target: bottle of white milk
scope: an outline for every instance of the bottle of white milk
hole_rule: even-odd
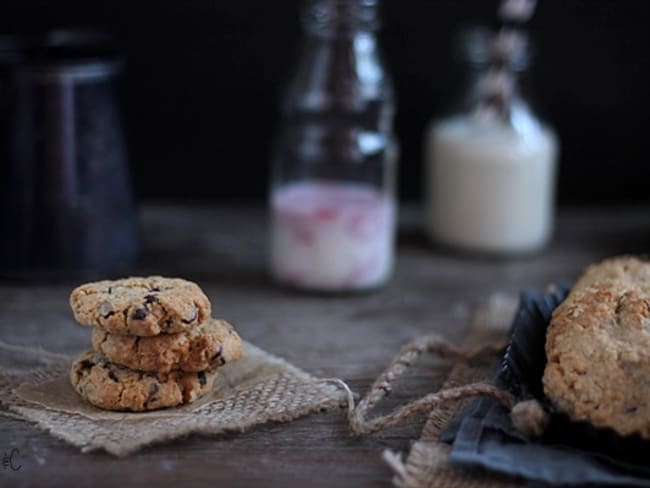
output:
[[[517,78],[527,65],[526,40],[520,32],[514,37],[492,36],[484,31],[474,30],[463,36],[464,51],[470,62],[473,74],[463,110],[431,124],[425,135],[426,228],[432,240],[445,246],[479,253],[502,254],[518,254],[538,251],[549,239],[553,229],[555,181],[558,146],[555,134],[537,118],[518,91]],[[495,55],[503,54],[500,49],[508,55],[499,62],[495,62]]]

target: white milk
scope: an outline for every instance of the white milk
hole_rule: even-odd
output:
[[[526,110],[518,109],[513,112],[511,126],[496,118],[481,118],[477,115],[463,115],[441,121],[429,129],[426,142],[426,160],[427,178],[426,227],[431,238],[443,244],[472,251],[494,253],[522,253],[535,251],[544,245],[550,237],[553,225],[555,173],[557,150],[556,138],[550,130],[540,125]]]
[[[271,241],[271,269],[275,279],[281,283],[307,289],[336,291],[372,288],[382,284],[390,274],[393,266],[395,215],[395,202],[370,186],[366,185],[303,182],[288,184],[276,190],[271,197],[272,218]]]

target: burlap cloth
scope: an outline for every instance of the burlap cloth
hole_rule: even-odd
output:
[[[126,413],[105,411],[94,407],[81,399],[68,382],[71,358],[38,349],[32,349],[0,343],[0,350],[34,356],[47,366],[35,369],[26,374],[13,374],[0,369],[0,414],[15,417],[33,422],[40,428],[86,452],[102,449],[117,456],[123,456],[133,453],[145,446],[194,433],[217,434],[229,431],[242,431],[256,425],[271,421],[286,422],[316,411],[320,411],[339,406],[342,398],[341,390],[329,381],[317,378],[249,343],[244,344],[245,357],[240,361],[221,367],[212,393],[192,404],[176,408],[143,413]]]

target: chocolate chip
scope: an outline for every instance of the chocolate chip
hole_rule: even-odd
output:
[[[201,372],[198,372],[197,375],[199,382],[202,385],[206,385],[207,381],[206,375],[205,374],[202,370]]]
[[[182,319],[182,322],[186,324],[189,324],[197,320],[199,315],[198,308],[194,307],[193,306],[194,311],[193,312],[193,316],[189,319]]]
[[[211,359],[214,359],[218,357],[222,354],[223,350],[223,345],[221,344],[220,343],[218,349],[216,352],[212,357]]]
[[[108,373],[108,377],[112,380],[116,382],[119,382],[119,380],[118,378],[113,371],[109,370]]]
[[[620,298],[617,303],[617,304],[615,308],[615,313],[616,315],[620,314],[622,310],[624,305],[623,303],[623,299],[621,298]]]
[[[158,297],[154,295],[150,294],[149,294],[144,297],[144,303],[146,304],[150,304],[154,303],[158,301]]]
[[[147,310],[143,307],[139,307],[132,313],[131,318],[134,320],[142,320],[146,318],[148,314]]]
[[[150,396],[156,395],[157,394],[159,390],[159,386],[157,382],[156,383],[155,381],[150,384]]]
[[[155,287],[150,287],[150,291],[154,292],[158,292],[161,291],[159,287],[153,286]]]
[[[631,407],[626,410],[625,413],[631,414],[636,412],[638,408],[639,407],[633,406],[635,407]]]
[[[89,360],[84,360],[79,363],[80,368],[84,369],[88,369],[92,368],[95,364],[95,363]]]
[[[103,318],[107,318],[113,315],[114,315],[114,310],[111,303],[109,302],[104,302],[100,305],[99,310],[99,312],[102,317]]]
[[[112,287],[109,287],[108,290],[108,294],[112,294]]]

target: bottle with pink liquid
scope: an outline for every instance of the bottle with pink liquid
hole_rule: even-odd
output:
[[[270,269],[275,282],[296,288],[318,291],[343,292],[374,289],[385,283],[393,270],[396,217],[395,183],[397,156],[397,146],[392,129],[395,106],[393,89],[380,56],[376,34],[379,26],[378,0],[305,0],[301,16],[304,38],[297,68],[284,99],[281,129],[276,143],[270,193],[271,224]]]

